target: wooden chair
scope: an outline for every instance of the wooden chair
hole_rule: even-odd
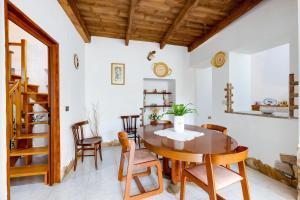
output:
[[[152,153],[146,149],[135,149],[135,143],[128,139],[128,134],[125,132],[121,132],[117,135],[122,146],[121,158],[120,163],[118,175],[118,181],[126,180],[125,187],[124,196],[124,200],[139,199],[143,199],[163,192],[163,182],[162,171],[160,163]],[[140,181],[138,177],[145,176],[149,176],[151,173],[151,167],[154,166],[157,168],[158,182],[159,185],[158,188],[151,191],[146,192]],[[130,192],[131,184],[132,179],[134,179],[141,193],[130,197]],[[125,159],[128,159],[127,173],[124,177],[123,171]],[[148,169],[144,172],[134,173],[133,170],[140,168],[146,168]]]
[[[226,135],[228,135],[228,129],[225,127],[213,124],[204,124],[202,125],[201,126],[201,127],[212,130],[215,130],[221,132]]]
[[[79,122],[72,125],[72,130],[74,139],[75,151],[75,158],[74,171],[76,171],[77,161],[77,157],[80,157],[81,155],[81,161],[83,162],[85,156],[94,156],[95,162],[95,168],[98,169],[97,162],[97,152],[99,149],[100,158],[102,162],[102,157],[101,146],[102,138],[100,137],[84,138],[84,135],[83,126],[88,124],[88,121],[81,121],[83,122]],[[93,154],[91,154],[85,155],[85,151],[87,150],[93,150]],[[81,151],[81,154],[78,153]]]
[[[141,147],[140,138],[137,134],[137,121],[139,117],[139,115],[130,115],[128,116],[121,116],[122,121],[123,123],[123,127],[124,131],[128,133],[128,137],[134,139],[134,140],[136,144],[138,139],[138,142],[139,148]]]
[[[249,188],[246,173],[245,164],[245,160],[248,155],[248,147],[239,146],[235,151],[229,154],[218,154],[205,157],[207,164],[202,164],[183,170],[181,182],[181,188],[180,199],[183,200],[185,195],[185,186],[187,178],[196,184],[204,190],[209,194],[210,200],[224,200],[224,198],[217,194],[216,191],[237,182],[241,182],[244,200],[250,200]],[[238,163],[239,173],[236,172],[221,165],[233,164],[234,163]]]

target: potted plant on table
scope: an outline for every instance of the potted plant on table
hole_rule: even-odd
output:
[[[153,125],[157,125],[159,120],[161,120],[162,117],[163,116],[156,113],[153,113],[149,115],[150,124]]]
[[[193,104],[185,104],[187,105],[181,104],[177,104],[173,103],[171,109],[166,112],[165,114],[172,115],[174,115],[174,128],[175,132],[179,132],[180,133],[184,132],[184,115],[191,113],[195,113],[197,112],[196,109],[191,108],[189,107]]]

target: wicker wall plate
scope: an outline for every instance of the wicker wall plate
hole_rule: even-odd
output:
[[[167,66],[168,65],[163,62],[156,62],[158,63],[154,63],[153,71],[156,76],[161,77],[165,77],[171,74],[172,73],[172,69]]]
[[[219,68],[223,66],[225,64],[226,60],[226,53],[222,51],[218,51],[220,52],[217,52],[214,56],[211,61],[211,63],[214,67]]]

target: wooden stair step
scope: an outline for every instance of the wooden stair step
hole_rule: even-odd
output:
[[[37,91],[38,91],[38,90],[40,86],[38,85],[32,84],[28,84],[27,87],[32,90]]]
[[[48,166],[47,164],[44,164],[40,165],[31,165],[16,167],[11,167],[10,170],[10,176],[11,178],[22,177],[30,176],[43,175],[47,175],[48,173]]]
[[[21,76],[19,75],[13,75],[15,74],[11,75],[11,78],[15,80],[17,79],[21,79]]]
[[[13,74],[12,76],[11,74],[11,79],[16,80],[20,80],[22,78],[21,75],[19,75]],[[27,81],[29,78],[30,77],[27,77]]]
[[[22,134],[18,136],[16,136],[16,139],[26,139],[41,138],[48,138],[48,134],[49,136],[48,132],[45,132],[41,133],[36,133]]]
[[[32,95],[37,96],[46,96],[44,97],[48,96],[48,93],[44,93],[34,92],[22,92],[22,94],[29,95],[34,96]]]
[[[50,112],[46,111],[35,111],[26,113],[28,115],[41,114],[47,114]]]
[[[27,124],[32,125],[44,124],[48,124],[48,121],[34,121],[36,122],[31,122]]]
[[[32,147],[34,148],[20,149],[16,149],[11,151],[10,154],[11,158],[13,156],[18,156],[35,155],[44,154],[48,154],[48,147]]]
[[[38,102],[29,102],[27,103],[31,105],[38,104],[42,104],[40,105],[47,104],[48,104],[48,101],[42,101]]]

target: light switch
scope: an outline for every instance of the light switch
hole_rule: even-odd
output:
[[[66,112],[70,111],[69,110],[69,106],[66,106],[65,109]]]

